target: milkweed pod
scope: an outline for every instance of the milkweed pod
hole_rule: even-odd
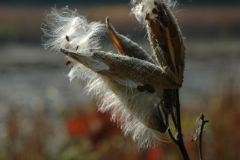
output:
[[[184,48],[180,31],[176,22],[169,8],[169,4],[170,0],[157,0],[153,1],[147,0],[142,0],[137,3],[137,0],[132,0],[135,6],[132,10],[140,21],[146,26],[153,53],[148,53],[137,44],[126,37],[118,33],[111,24],[108,17],[105,25],[99,22],[88,22],[85,17],[79,15],[74,11],[69,10],[67,7],[58,12],[54,7],[48,18],[46,26],[43,30],[45,39],[45,47],[48,48],[58,50],[67,55],[72,63],[72,68],[69,74],[69,79],[80,78],[85,80],[86,84],[85,88],[86,92],[95,96],[98,100],[99,110],[103,112],[110,112],[112,116],[112,120],[117,122],[123,131],[125,135],[130,134],[140,147],[150,147],[159,144],[160,140],[157,133],[161,132],[163,133],[167,130],[166,115],[162,110],[160,103],[165,90],[173,90],[181,87],[184,64]],[[101,51],[100,36],[104,33],[107,28],[109,34],[119,53]],[[70,64],[67,60],[66,65]]]
[[[183,80],[184,63],[185,53],[185,47],[183,42],[183,38],[178,24],[176,19],[172,13],[171,8],[173,8],[175,4],[172,0],[142,0],[138,4],[136,0],[135,0],[131,2],[134,4],[134,8],[132,9],[132,13],[134,13],[137,19],[144,24],[147,30],[148,35],[151,47],[152,47],[153,55],[157,60],[161,66],[168,66],[175,75],[178,80],[182,82]]]
[[[106,26],[109,32],[109,34],[111,38],[118,50],[120,54],[125,55],[131,57],[133,57],[150,62],[151,63],[156,64],[156,61],[141,47],[136,43],[132,41],[128,38],[123,35],[120,35],[113,27],[110,22],[109,18],[107,16],[106,21]]]
[[[78,54],[61,49],[62,52],[70,57],[83,64],[87,67],[94,71],[107,76],[114,79],[117,79],[117,77],[124,77],[137,83],[143,84],[147,84],[151,85],[154,89],[158,90],[169,89],[176,89],[181,87],[181,84],[178,83],[173,74],[172,76],[168,76],[166,71],[162,68],[146,61],[141,60],[133,57],[129,57],[111,53],[101,51],[95,52],[90,56],[86,56],[83,54]]]

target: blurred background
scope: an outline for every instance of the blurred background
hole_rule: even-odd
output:
[[[118,32],[128,36],[150,52],[150,48],[144,28],[136,21],[134,16],[129,15],[131,7],[128,0],[86,0],[38,0],[33,1],[27,0],[10,0],[6,1],[0,0],[0,138],[0,159],[5,160],[113,160],[156,160],[160,159],[169,160],[181,159],[177,148],[167,135],[162,135],[163,143],[158,147],[150,149],[138,149],[129,137],[124,137],[116,124],[110,122],[108,113],[104,114],[97,112],[97,105],[94,99],[84,94],[83,88],[84,84],[81,80],[70,83],[67,74],[71,68],[65,66],[65,56],[43,49],[41,38],[43,34],[40,29],[48,12],[55,6],[59,9],[67,5],[72,9],[77,9],[79,13],[86,16],[91,21],[103,21],[108,16]],[[240,159],[240,140],[239,136],[240,132],[239,87],[240,73],[240,0],[180,0],[174,11],[184,35],[187,50],[185,76],[183,86],[180,91],[181,99],[184,139],[191,158],[198,159],[197,142],[191,142],[196,120],[202,112],[210,122],[206,129],[203,140],[204,156],[206,160],[216,159],[220,160],[231,159]],[[104,51],[116,51],[107,34],[104,38]]]

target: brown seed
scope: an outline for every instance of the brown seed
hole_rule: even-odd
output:
[[[137,90],[140,92],[144,92],[145,90],[144,86],[137,86]]]
[[[152,86],[148,84],[144,84],[144,86],[145,90],[149,92],[150,93],[154,93],[155,91],[155,90]]]
[[[167,13],[163,8],[162,13],[162,14],[167,16]]]
[[[162,12],[158,12],[158,17],[160,18],[164,16],[165,16]]]
[[[162,14],[160,15],[167,15],[167,13],[163,8],[163,6],[159,5],[157,8],[157,9],[159,12],[160,13]]]
[[[65,37],[68,42],[69,42],[69,36],[65,35],[67,36]]]
[[[154,0],[154,5],[158,6],[158,3],[155,1]]]
[[[164,21],[167,21],[165,22],[169,21],[169,18],[167,16],[165,16],[163,17]]]
[[[68,59],[65,63],[66,66],[70,65],[71,63],[70,59],[69,61]]]
[[[154,14],[158,14],[158,12],[156,8],[155,8],[153,9],[152,10],[153,15]]]
[[[145,17],[145,20],[150,20],[149,15],[149,13],[147,13]]]
[[[79,46],[79,44],[76,48],[76,52],[78,50]]]

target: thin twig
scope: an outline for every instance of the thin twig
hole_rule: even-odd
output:
[[[209,120],[204,120],[204,116],[201,112],[200,119],[199,117],[200,123],[199,121],[200,125],[200,128],[198,136],[197,134],[198,139],[198,143],[199,155],[200,160],[203,160],[202,145],[202,138],[205,125],[205,124],[209,122]]]

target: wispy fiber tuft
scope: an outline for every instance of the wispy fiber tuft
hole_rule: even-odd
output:
[[[112,116],[112,120],[116,122],[123,131],[125,135],[131,135],[132,139],[138,143],[139,147],[151,147],[159,144],[160,140],[158,134],[159,132],[164,133],[167,128],[160,104],[163,98],[163,90],[170,89],[177,89],[181,87],[182,80],[175,75],[177,75],[168,65],[162,56],[156,56],[148,53],[136,43],[132,41],[128,38],[118,33],[110,23],[109,17],[106,21],[106,26],[98,22],[88,22],[85,17],[78,15],[76,11],[71,11],[67,7],[58,11],[55,7],[47,17],[45,27],[42,29],[44,33],[45,48],[60,51],[68,56],[73,64],[69,76],[70,80],[77,78],[83,79],[86,83],[85,89],[87,93],[91,94],[98,99],[99,111],[104,112],[110,112]],[[135,7],[131,10],[141,22],[145,18],[147,14],[152,13],[153,8],[157,8],[153,1],[147,0],[142,0],[141,4],[133,0],[132,3]],[[100,51],[101,47],[101,37],[106,31],[107,29],[109,33],[119,53],[116,53]],[[173,5],[172,1],[165,1],[157,0],[156,2],[160,4],[163,3],[169,7]],[[176,60],[177,72],[180,72],[178,61]],[[166,38],[171,39],[167,33]],[[150,15],[153,20],[155,15]],[[174,58],[172,63],[175,64]],[[69,60],[66,64],[70,64]],[[168,12],[166,15],[169,18]],[[172,44],[168,46],[172,47]],[[145,8],[140,7],[145,6]]]

